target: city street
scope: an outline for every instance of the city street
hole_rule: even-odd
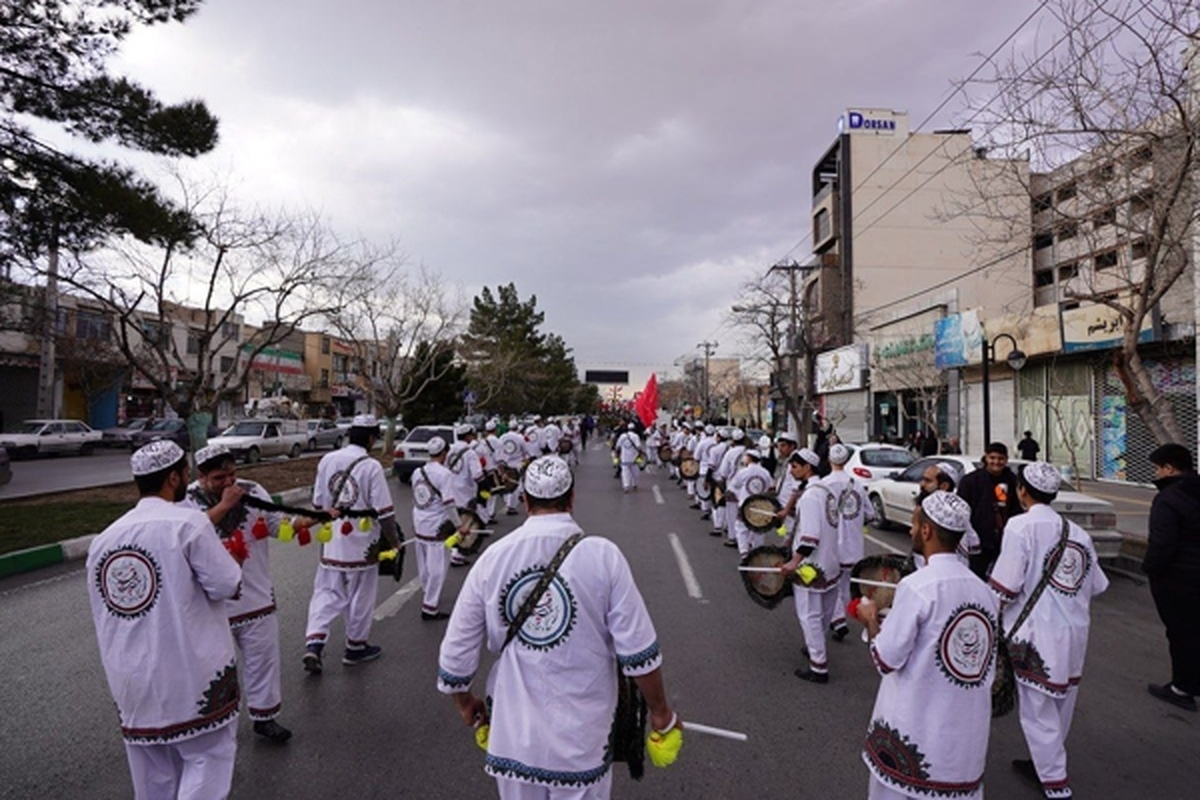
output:
[[[593,447],[579,471],[576,518],[587,533],[617,541],[630,563],[658,630],[669,699],[683,719],[744,731],[751,737],[743,744],[689,733],[678,764],[664,771],[648,764],[646,777],[634,784],[623,765],[615,765],[614,797],[632,798],[865,797],[868,777],[859,752],[879,680],[857,631],[844,642],[830,644],[831,683],[820,687],[797,680],[791,671],[805,662],[792,603],[767,612],[747,599],[735,569],[736,557],[687,506],[686,495],[661,473],[645,471],[639,492],[622,495],[605,450]],[[347,669],[333,657],[319,679],[304,674],[299,663],[317,548],[273,543],[272,557],[284,657],[283,723],[296,736],[282,748],[256,740],[243,714],[233,796],[243,798],[372,797],[475,798],[496,796],[473,737],[435,686],[437,650],[445,624],[420,621],[414,560],[410,555],[402,582],[381,581],[372,641],[385,649],[380,661]],[[0,582],[0,658],[7,668],[0,690],[5,736],[0,752],[0,798],[117,798],[130,796],[129,778],[113,707],[100,666],[86,595],[82,561]],[[1195,754],[1200,751],[1200,718],[1153,700],[1144,685],[1168,677],[1166,643],[1146,586],[1114,573],[1110,590],[1094,604],[1090,652],[1068,749],[1072,781],[1078,798],[1151,797],[1194,798]],[[1010,760],[1027,756],[1015,714],[994,723],[986,779],[988,797],[1037,798],[1010,770]],[[906,534],[871,530],[869,549],[906,549]],[[19,463],[17,467],[105,464],[126,454]],[[391,482],[404,529],[411,530],[410,488]],[[449,609],[466,572],[451,569],[442,607]],[[496,530],[508,534],[522,518],[501,516]],[[328,652],[336,655],[343,634],[337,625]]]

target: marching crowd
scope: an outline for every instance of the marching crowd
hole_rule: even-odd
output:
[[[610,540],[583,532],[573,519],[576,466],[585,432],[577,422],[541,423],[498,435],[495,424],[459,427],[453,445],[435,437],[428,442],[429,461],[412,474],[412,539],[400,530],[383,467],[369,455],[380,431],[373,416],[355,417],[348,445],[321,458],[309,510],[277,505],[259,484],[237,478],[233,456],[219,445],[195,453],[197,480],[189,483],[189,458],[172,442],[154,442],[133,453],[131,464],[141,501],[93,541],[88,556],[89,594],[104,668],[117,708],[136,797],[221,798],[230,792],[242,692],[257,736],[282,745],[292,733],[279,722],[281,657],[269,563],[270,538],[321,541],[301,663],[310,676],[322,674],[332,620],[345,618],[344,666],[353,667],[382,655],[369,638],[380,573],[399,575],[406,550],[413,546],[422,592],[421,621],[448,622],[439,657],[437,689],[451,696],[464,723],[474,729],[501,798],[604,798],[610,794],[612,761],[626,760],[635,776],[645,754],[659,767],[676,760],[686,726],[667,702],[655,629],[623,554]],[[751,593],[760,590],[755,576],[787,577],[808,659],[795,676],[817,686],[831,681],[827,640],[847,637],[849,617],[862,622],[881,681],[861,753],[870,773],[868,797],[981,797],[991,719],[1014,696],[1031,758],[1012,765],[1048,798],[1071,797],[1065,746],[1083,670],[1093,598],[1108,586],[1087,533],[1051,508],[1062,478],[1055,467],[1036,461],[1014,476],[1002,444],[989,445],[982,468],[963,477],[953,462],[938,463],[924,474],[911,523],[912,557],[881,562],[865,556],[864,527],[873,515],[864,487],[844,469],[851,450],[833,437],[809,449],[787,432],[750,442],[740,428],[683,421],[642,429],[632,421],[609,440],[623,492],[633,492],[646,465],[666,470],[726,546],[736,549]],[[1195,691],[1195,649],[1181,635],[1174,680],[1150,691],[1184,708]],[[506,516],[526,512],[524,523],[470,560],[501,510]],[[440,608],[447,569],[471,566],[451,613]],[[482,697],[475,684],[482,646],[498,655]],[[1188,451],[1163,458],[1194,478]]]

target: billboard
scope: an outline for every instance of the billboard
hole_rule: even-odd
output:
[[[935,354],[935,367],[940,370],[964,367],[969,365],[982,363],[983,353],[983,330],[979,320],[978,311],[973,309],[959,314],[948,315],[934,322]]]
[[[1111,349],[1121,346],[1127,321],[1119,312],[1105,305],[1095,304],[1061,311],[1063,353],[1068,353],[1102,349]],[[1138,335],[1138,342],[1155,341],[1154,314],[1149,313],[1144,316]],[[1128,298],[1123,298],[1125,305],[1129,304]]]
[[[863,345],[852,345],[821,353],[816,356],[816,393],[821,394],[863,389],[864,385],[864,377],[866,362]]]
[[[629,372],[616,370],[585,370],[584,382],[598,384],[629,384]]]

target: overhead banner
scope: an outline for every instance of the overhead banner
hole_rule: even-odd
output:
[[[865,349],[864,345],[852,345],[818,354],[816,358],[816,377],[815,386],[817,394],[825,394],[862,389],[865,385],[864,377],[866,365]]]
[[[1119,312],[1107,306],[1097,304],[1062,311],[1061,316],[1063,352],[1067,353],[1116,348],[1120,346],[1125,332],[1126,320]],[[1144,317],[1138,336],[1138,342],[1150,342],[1155,340],[1154,314],[1148,313]]]
[[[977,310],[973,309],[962,313],[947,316],[934,322],[935,354],[935,366],[940,370],[957,368],[982,363],[983,353],[983,330]]]

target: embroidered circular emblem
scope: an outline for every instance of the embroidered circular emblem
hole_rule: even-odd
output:
[[[830,526],[836,527],[839,525],[841,516],[839,509],[839,497],[830,491],[824,492],[825,498],[824,508],[826,520]]]
[[[505,455],[511,457],[517,455],[520,448],[517,441],[514,439],[509,439],[502,442],[502,450]]]
[[[560,575],[556,574],[519,631],[518,638],[526,645],[537,650],[549,650],[564,642],[574,625],[576,616],[576,605],[574,597]],[[511,581],[502,594],[501,599],[502,613],[506,621],[511,621],[517,616],[527,596],[535,587],[542,575],[543,568],[535,567],[524,571]]]
[[[419,508],[423,510],[429,508],[432,504],[435,498],[434,492],[429,484],[426,480],[415,480],[412,482],[413,500],[414,504]]]
[[[770,487],[770,482],[760,475],[756,475],[749,478],[746,483],[746,490],[748,495],[765,493]]]
[[[352,474],[348,476],[344,469],[331,475],[327,484],[327,490],[331,498],[332,505],[339,508],[349,508],[355,506],[360,496],[360,487]],[[335,497],[334,493],[338,488],[341,483],[341,492]]]
[[[954,683],[966,689],[981,685],[989,668],[995,648],[995,626],[989,614],[982,608],[973,604],[964,604],[953,613],[943,629],[939,638],[936,660],[943,673]]]
[[[129,619],[139,618],[153,607],[159,594],[161,585],[161,573],[158,565],[148,552],[131,545],[106,553],[99,562],[96,569],[96,579],[97,587],[106,606],[113,615]]]
[[[860,494],[852,488],[847,488],[842,492],[838,502],[841,518],[845,520],[853,520],[860,516],[862,512],[862,498]]]
[[[1091,567],[1091,558],[1085,547],[1077,542],[1068,540],[1061,559],[1050,579],[1049,585],[1062,593],[1069,595],[1076,595],[1082,587]],[[1057,548],[1053,548],[1047,555],[1043,565],[1044,570]]]

